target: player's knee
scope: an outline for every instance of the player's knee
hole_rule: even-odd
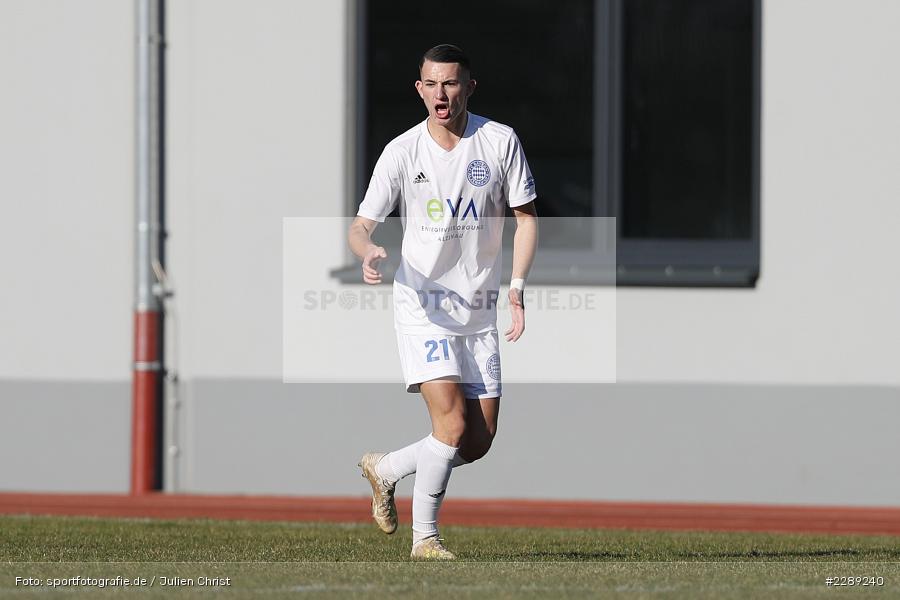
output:
[[[486,431],[474,438],[467,438],[463,447],[460,451],[464,459],[469,462],[473,462],[482,458],[488,453],[492,445],[496,428],[491,431]]]
[[[445,418],[442,424],[443,434],[448,440],[448,445],[459,447],[466,433],[466,424],[464,416],[460,415],[459,417],[453,416],[454,417]]]

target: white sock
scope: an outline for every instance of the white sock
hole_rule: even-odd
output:
[[[452,469],[452,463],[458,452],[458,448],[447,445],[430,435],[424,441],[424,445],[420,453],[416,469],[416,478],[413,495],[413,526],[413,543],[438,535],[437,523],[439,510],[443,500]]]
[[[396,482],[405,477],[416,472],[416,465],[418,460],[418,456],[426,441],[427,437],[398,450],[390,452],[376,465],[376,473],[382,478],[392,482]]]
[[[429,436],[398,450],[389,452],[376,465],[376,472],[379,477],[394,483],[407,476],[416,473],[416,467],[419,458],[419,454]],[[457,453],[451,464],[452,469],[470,463],[464,459]]]

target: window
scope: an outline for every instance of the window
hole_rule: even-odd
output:
[[[758,133],[759,129],[759,3],[751,0],[631,0],[613,5],[610,13],[615,52],[618,56],[611,87],[616,90],[611,107],[612,136],[618,167],[610,170],[618,227],[619,281],[627,283],[710,285],[753,285],[759,273]]]
[[[754,285],[759,269],[759,46],[760,0],[570,0],[560,3],[531,0],[458,1],[451,6],[419,0],[367,1],[356,3],[355,59],[350,78],[358,87],[352,94],[356,104],[352,111],[355,178],[348,193],[347,214],[352,216],[363,196],[373,167],[385,143],[426,116],[413,87],[419,55],[437,43],[456,43],[470,55],[478,87],[469,109],[514,127],[523,144],[537,182],[542,244],[530,281],[551,284],[617,283],[621,285]],[[391,231],[378,230],[384,244],[399,246],[400,230],[396,223]],[[357,266],[334,271],[344,281],[358,280]],[[617,216],[613,230],[611,221],[589,218]]]

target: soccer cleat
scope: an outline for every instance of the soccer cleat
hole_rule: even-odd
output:
[[[394,499],[395,483],[390,483],[377,475],[375,466],[386,453],[368,453],[363,456],[358,464],[362,469],[362,476],[368,480],[372,488],[372,516],[379,528],[386,534],[391,534],[396,531],[398,524],[396,507]]]
[[[436,536],[432,536],[413,544],[410,556],[412,559],[421,560],[455,560],[456,556],[442,545],[443,539]]]

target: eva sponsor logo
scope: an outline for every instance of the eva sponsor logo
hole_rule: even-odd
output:
[[[429,218],[432,222],[439,223],[443,221],[448,210],[452,218],[457,218],[463,205],[463,198],[461,197],[454,202],[449,198],[442,202],[437,199],[431,199],[426,202],[426,212]],[[463,220],[470,218],[475,221],[479,220],[478,214],[474,198],[469,200],[458,220]]]

